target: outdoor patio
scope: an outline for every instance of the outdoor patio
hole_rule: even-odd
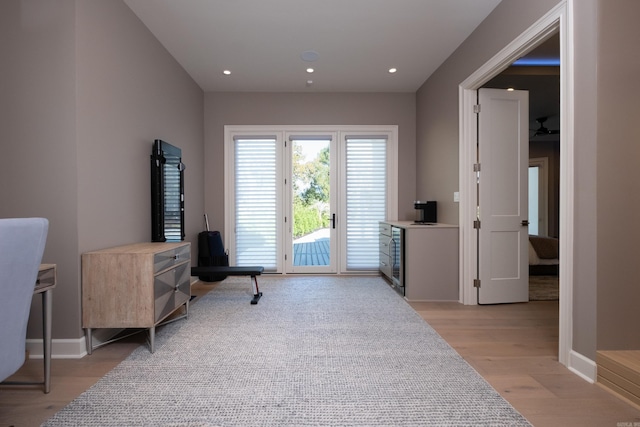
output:
[[[293,266],[322,266],[329,265],[330,261],[329,229],[322,229],[294,241],[294,255]]]

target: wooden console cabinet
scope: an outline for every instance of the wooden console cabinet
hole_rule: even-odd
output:
[[[184,314],[178,318],[187,317],[190,297],[190,265],[191,255],[189,242],[157,243],[141,243],[111,248],[82,254],[82,322],[86,332],[87,350],[90,355],[94,347],[92,343],[92,330],[98,328],[137,328],[148,329],[149,335],[150,351],[154,353],[155,327],[184,304]]]

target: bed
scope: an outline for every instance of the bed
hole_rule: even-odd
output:
[[[531,235],[529,237],[529,275],[558,275],[559,255],[559,250],[558,239],[550,237],[546,237]]]

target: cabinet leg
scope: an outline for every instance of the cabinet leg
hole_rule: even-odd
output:
[[[151,353],[154,353],[155,349],[155,327],[151,327],[148,332],[149,336],[149,340],[150,350]]]
[[[92,329],[90,328],[86,328],[85,331],[85,335],[87,351],[87,354],[91,356],[93,348],[92,341]]]

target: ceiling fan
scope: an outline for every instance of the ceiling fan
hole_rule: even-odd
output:
[[[539,128],[535,130],[533,135],[531,136],[534,137],[542,135],[555,135],[560,134],[560,130],[559,129],[553,130],[549,129],[544,126],[544,124],[548,118],[549,117],[541,117],[536,119],[536,122],[540,124]]]

